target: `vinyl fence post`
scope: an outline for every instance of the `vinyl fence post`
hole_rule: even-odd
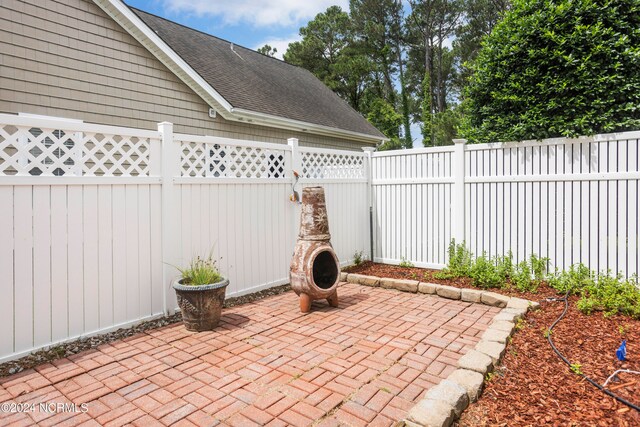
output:
[[[286,141],[291,148],[291,160],[290,169],[285,172],[289,173],[291,178],[293,179],[293,171],[297,172],[297,173],[301,174],[301,160],[299,152],[299,140],[296,138],[290,138]]]
[[[373,214],[374,216],[373,207],[372,180],[372,156],[375,149],[374,147],[361,147],[365,154],[365,177],[367,181],[367,200],[369,223],[369,238],[370,260],[374,262],[374,231]]]
[[[178,205],[175,197],[174,178],[179,176],[179,167],[180,157],[179,148],[173,139],[173,124],[168,122],[158,123],[158,130],[161,135],[162,165],[161,175],[162,179],[162,220],[161,224],[162,234],[162,247],[163,277],[162,292],[163,310],[165,315],[171,314],[170,300],[172,302],[171,283],[177,272],[175,267],[179,265],[179,253],[178,212]]]
[[[466,172],[465,167],[465,149],[466,139],[454,139],[454,149],[452,161],[452,175],[453,181],[451,207],[451,236],[458,244],[464,242],[466,234],[465,225],[465,176]]]
[[[302,178],[302,160],[299,151],[299,140],[296,138],[290,138],[286,141],[291,148],[291,161],[288,169],[286,169],[287,176],[291,178],[292,189],[296,182],[296,178],[294,172],[298,173],[299,178]],[[292,219],[293,243],[296,241],[298,232],[298,226],[300,215],[300,204],[296,202],[292,203],[294,211]],[[302,192],[302,185],[300,185],[295,188],[299,195],[301,202]]]

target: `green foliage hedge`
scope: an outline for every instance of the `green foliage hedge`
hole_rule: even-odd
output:
[[[496,26],[486,39],[473,68],[474,72],[466,92],[465,106],[467,123],[462,128],[463,135],[473,142],[482,142],[533,139],[561,136],[567,137],[640,129],[640,0],[514,0],[512,8]]]

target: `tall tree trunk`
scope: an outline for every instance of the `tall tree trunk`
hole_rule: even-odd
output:
[[[440,113],[444,112],[445,108],[445,99],[444,88],[443,69],[444,68],[443,61],[443,39],[442,32],[440,31],[438,47],[438,62],[436,90],[437,96],[437,107],[436,112]]]
[[[413,140],[411,134],[411,129],[409,103],[405,79],[404,70],[405,64],[403,56],[402,29],[402,17],[401,19],[402,4],[402,0],[395,0],[396,12],[393,17],[393,25],[398,28],[393,32],[397,58],[400,88],[401,104],[404,132],[404,138],[403,146],[406,148],[412,148],[413,144]]]
[[[413,139],[411,133],[410,113],[409,108],[409,102],[405,83],[404,76],[402,71],[400,71],[400,83],[402,88],[401,91],[403,120],[404,128],[404,138],[405,142],[404,144],[405,148],[413,148]]]
[[[391,76],[390,65],[386,59],[384,59],[382,64],[383,68],[382,72],[384,80],[384,86],[386,94],[386,97],[384,97],[389,103],[395,107],[395,93],[393,88],[393,84]]]
[[[375,71],[375,76],[373,81],[373,85],[375,89],[375,91],[380,98],[385,99],[384,94],[384,89],[382,84],[381,83],[382,78],[383,80],[383,76],[381,77],[379,71]]]
[[[410,119],[409,104],[404,76],[404,67],[401,48],[399,40],[396,40],[398,55],[398,61],[399,77],[401,89],[401,94],[402,110],[404,129],[404,144],[405,148],[412,148],[413,142],[410,127]]]
[[[425,77],[423,83],[423,94],[424,98],[423,107],[423,121],[428,119],[428,123],[424,123],[425,130],[428,130],[428,134],[423,134],[423,139],[428,143],[423,145],[433,145],[433,130],[432,126],[433,118],[433,82],[431,77],[432,75],[432,53],[431,40],[429,36],[425,36]]]

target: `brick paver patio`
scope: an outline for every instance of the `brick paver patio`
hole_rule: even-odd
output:
[[[339,288],[340,308],[331,308],[324,302],[315,302],[311,314],[300,314],[296,295],[291,292],[234,308],[224,310],[220,327],[215,332],[189,333],[179,324],[167,326],[23,372],[0,380],[0,402],[36,405],[15,413],[0,412],[0,424],[30,425],[36,422],[42,425],[124,425],[130,423],[137,426],[167,425],[186,426],[230,425],[234,426],[375,425],[387,426],[404,417],[407,411],[430,388],[452,372],[459,357],[478,342],[480,336],[499,309],[487,306],[443,299],[432,296],[345,284]],[[50,406],[47,413],[38,403],[76,404],[76,412]],[[83,413],[81,403],[86,403],[87,412]]]

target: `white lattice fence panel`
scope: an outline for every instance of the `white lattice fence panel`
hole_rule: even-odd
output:
[[[97,133],[86,133],[52,128],[4,125],[0,127],[0,176],[148,176],[151,139],[132,136]]]
[[[327,152],[305,151],[301,150],[302,172],[302,177],[313,179],[359,179],[366,178],[365,171],[364,155],[360,154]]]
[[[1,126],[0,131],[0,175],[54,175],[77,174],[80,155],[78,148],[78,134],[62,130],[33,128],[12,126]]]
[[[82,140],[82,170],[84,176],[149,176],[149,162],[151,141],[147,138],[91,133],[85,133]]]
[[[181,176],[186,177],[242,178],[285,178],[285,150],[269,149],[245,146],[225,145],[210,143],[182,141],[180,151]]]

